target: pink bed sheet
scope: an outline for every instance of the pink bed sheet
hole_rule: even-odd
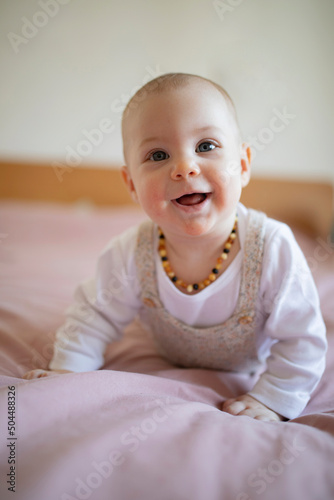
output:
[[[0,429],[0,498],[22,500],[225,500],[285,499],[334,500],[334,306],[334,252],[327,241],[311,239],[296,231],[296,236],[310,262],[319,291],[324,316],[328,329],[329,346],[326,373],[303,414],[293,421],[278,423],[259,422],[246,417],[234,417],[220,411],[219,407],[224,399],[247,391],[254,382],[251,376],[207,370],[176,368],[157,355],[146,333],[135,323],[129,327],[123,340],[108,348],[105,365],[101,371],[65,375],[30,381],[20,379],[24,372],[35,367],[46,367],[51,356],[55,329],[62,322],[76,283],[93,274],[97,255],[111,237],[144,219],[143,214],[133,209],[105,209],[85,210],[50,204],[2,202],[0,206]],[[14,436],[8,429],[8,400],[12,409],[15,402]],[[15,492],[8,490],[12,484]]]

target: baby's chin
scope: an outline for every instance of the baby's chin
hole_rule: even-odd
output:
[[[159,225],[164,233],[168,234],[172,234],[178,236],[182,238],[186,237],[193,238],[210,237],[216,233],[216,229],[215,225],[213,221],[202,218],[194,217],[187,217],[173,223],[163,223]],[[219,228],[217,228],[217,232],[219,235]]]

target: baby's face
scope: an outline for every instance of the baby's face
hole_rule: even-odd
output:
[[[129,113],[124,126],[124,144],[126,165],[123,169],[124,178],[134,199],[138,201],[151,219],[159,225],[163,231],[196,236],[208,234],[214,231],[226,232],[226,227],[234,218],[242,187],[249,182],[249,164],[245,150],[240,144],[238,128],[233,115],[224,98],[216,88],[208,83],[195,82],[180,88],[152,94]]]

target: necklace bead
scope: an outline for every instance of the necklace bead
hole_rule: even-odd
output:
[[[227,260],[230,250],[237,236],[237,225],[238,217],[236,216],[233,228],[224,246],[221,254],[218,258],[215,266],[207,278],[199,283],[187,284],[176,276],[170,265],[165,247],[166,243],[165,237],[160,228],[159,229],[159,247],[158,251],[162,262],[162,265],[167,275],[174,284],[176,286],[186,289],[188,293],[199,290],[202,290],[215,281],[224,261]]]

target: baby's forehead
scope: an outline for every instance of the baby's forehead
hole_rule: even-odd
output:
[[[188,100],[194,99],[194,102],[203,99],[204,94],[209,94],[211,98],[217,101],[217,105],[224,106],[226,113],[231,113],[235,119],[234,107],[228,95],[221,89],[209,81],[199,78],[194,77],[180,86],[172,87],[156,87],[150,88],[145,86],[137,92],[129,102],[123,113],[122,126],[123,133],[134,120],[144,114],[148,104],[163,103],[170,105],[175,101],[179,99],[183,92],[186,95]]]

